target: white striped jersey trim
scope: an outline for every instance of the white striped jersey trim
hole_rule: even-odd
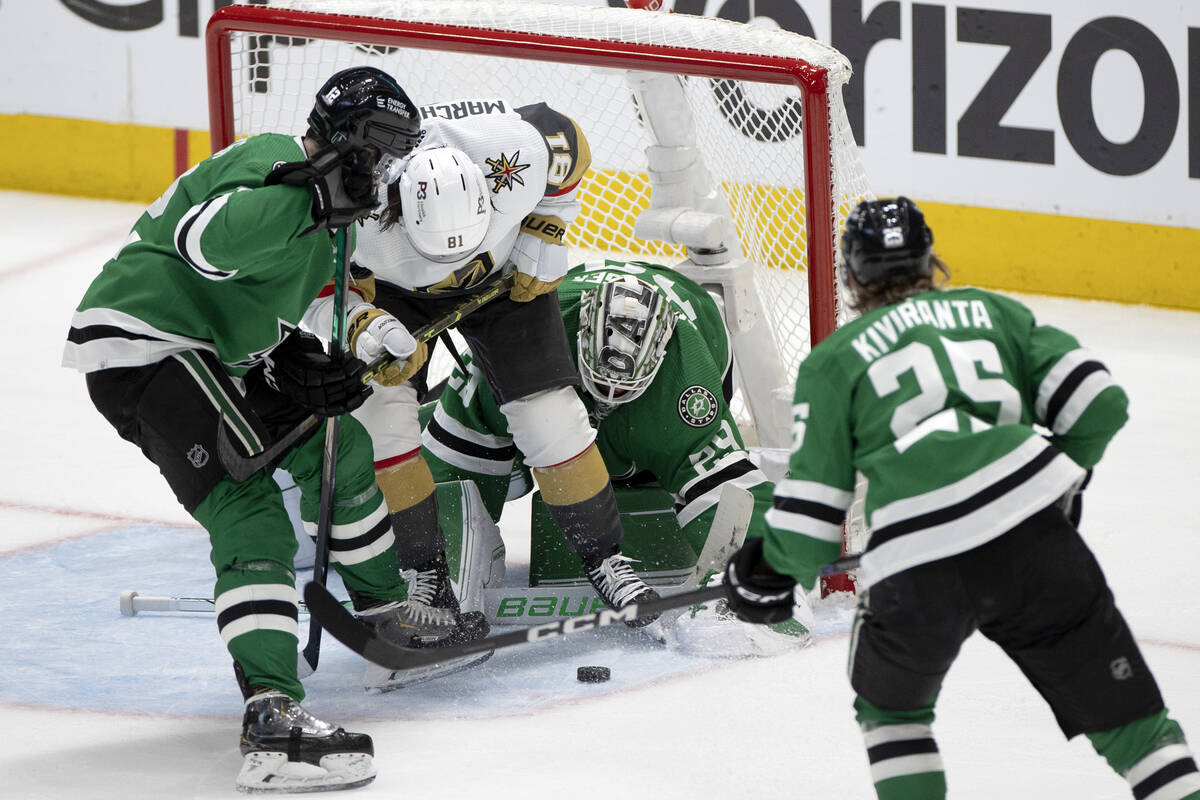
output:
[[[875,583],[914,566],[968,551],[1003,534],[1036,511],[1053,503],[1085,473],[1066,454],[1058,454],[1034,476],[980,507],[940,524],[906,533],[876,546],[870,546],[861,559],[858,577],[860,588],[864,591]],[[969,498],[1022,467],[1048,447],[1043,440],[1036,435],[1015,451],[951,486],[891,504],[884,509],[877,510],[872,519],[872,530],[880,530],[879,511],[887,510],[888,524],[944,509]],[[995,469],[1003,463],[1008,469]]]
[[[718,504],[722,488],[725,484],[731,484],[740,488],[751,489],[768,481],[767,476],[756,466],[745,472],[735,475],[731,472],[731,477],[715,485],[682,506],[677,513],[677,521],[680,527],[684,527],[709,509]],[[736,451],[719,460],[713,468],[684,485],[676,496],[677,502],[683,502],[683,498],[687,497],[690,489],[697,484],[712,477],[722,470],[744,464],[751,466],[748,454],[743,451]]]
[[[919,495],[901,499],[875,509],[869,522],[870,529],[874,530],[954,505],[975,495],[989,486],[1003,479],[1032,461],[1049,446],[1043,438],[1032,433],[1028,438],[1010,452],[970,474],[953,483]],[[1075,466],[1075,480],[1085,474],[1081,468]],[[1061,495],[1070,486],[1069,481],[1053,497]]]
[[[853,501],[853,492],[818,482],[792,479],[785,479],[775,484],[775,505],[767,512],[766,519],[771,528],[806,535],[825,542],[841,542],[843,535],[842,523],[830,521],[840,512],[842,517]],[[789,511],[779,506],[789,501],[813,505],[825,509],[825,519],[800,511]]]
[[[75,312],[71,321],[71,329],[85,332],[89,327],[98,326],[113,327],[137,337],[152,338],[129,338],[119,334],[90,340],[80,344],[68,341],[64,348],[62,366],[84,372],[119,367],[135,367],[155,363],[173,354],[189,349],[204,350],[217,354],[216,347],[210,342],[199,340],[160,330],[137,317],[112,308],[90,308]]]
[[[496,476],[509,475],[513,470],[514,458],[502,460],[472,456],[447,446],[432,436],[427,427],[421,434],[421,445],[446,463],[464,470],[479,474]],[[500,452],[515,447],[512,438],[482,433],[466,427],[448,415],[440,405],[434,411],[434,419],[447,433],[476,445],[482,449]]]
[[[1108,388],[1115,385],[1109,373],[1105,371],[1097,371],[1086,377],[1072,393],[1069,399],[1054,418],[1052,431],[1057,434],[1065,434],[1070,430],[1099,394]]]
[[[1049,422],[1054,433],[1064,434],[1071,428],[1097,395],[1107,388],[1115,384],[1107,370],[1099,369],[1089,375],[1073,389],[1070,396],[1052,420],[1046,419],[1050,404],[1059,390],[1078,368],[1090,362],[1103,366],[1095,353],[1085,348],[1080,348],[1066,353],[1053,366],[1039,385],[1034,410],[1038,421],[1042,423]]]
[[[290,604],[298,612],[298,596],[294,586],[282,584],[253,584],[232,589],[217,595],[214,605],[219,622],[222,615],[240,604],[273,601]],[[273,613],[246,613],[238,616],[220,626],[220,635],[227,646],[237,636],[257,631],[270,630],[283,632],[298,637],[298,625],[296,617]]]

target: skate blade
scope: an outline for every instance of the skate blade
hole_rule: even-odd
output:
[[[393,670],[373,664],[368,664],[364,676],[364,688],[369,693],[382,693],[396,690],[460,672],[483,663],[491,657],[494,651],[473,654],[444,662],[405,670]]]
[[[340,753],[323,756],[318,765],[302,762],[289,762],[285,752],[253,752],[245,755],[243,765],[236,781],[237,790],[244,793],[303,793],[357,788],[370,783],[377,776],[372,757],[365,753]]]

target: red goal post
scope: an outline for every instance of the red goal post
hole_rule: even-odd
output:
[[[850,207],[871,194],[841,101],[841,88],[851,75],[848,61],[834,49],[793,32],[704,17],[608,6],[469,0],[258,0],[220,8],[210,19],[206,35],[211,133],[214,152],[245,136],[268,131],[301,134],[316,90],[330,73],[364,63],[391,72],[425,113],[456,113],[449,102],[461,98],[505,98],[514,106],[543,101],[576,120],[590,141],[594,161],[580,188],[585,210],[569,230],[567,242],[579,256],[647,260],[674,266],[714,290],[723,303],[733,342],[738,422],[750,442],[784,452],[790,441],[792,380],[802,357],[837,326],[840,311],[835,266],[837,234]]]

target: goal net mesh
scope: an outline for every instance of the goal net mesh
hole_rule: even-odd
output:
[[[373,65],[393,74],[425,115],[462,116],[471,110],[464,100],[502,99],[512,107],[541,101],[574,119],[587,135],[593,162],[580,187],[584,210],[568,231],[567,241],[577,261],[598,257],[647,260],[672,266],[690,255],[682,244],[638,237],[634,223],[652,204],[653,175],[645,153],[650,146],[693,146],[697,161],[688,171],[698,189],[696,201],[705,211],[729,216],[737,239],[726,243],[732,254],[752,262],[754,290],[788,380],[821,331],[814,332],[809,307],[812,246],[806,218],[805,152],[827,161],[832,179],[824,188],[830,216],[814,234],[826,239],[836,255],[836,234],[853,205],[872,195],[842,103],[841,88],[852,74],[847,59],[833,48],[786,30],[703,17],[600,6],[483,0],[241,0],[237,4],[289,10],[298,19],[326,19],[300,35],[234,30],[229,36],[229,115],[223,123],[234,139],[266,131],[303,133],[316,90],[335,71],[352,66]],[[675,72],[687,107],[666,112],[691,116],[687,124],[667,132],[652,129],[655,115],[645,113],[631,84],[628,59],[613,67],[604,63],[610,52],[645,54],[645,70],[664,71],[663,60],[678,49],[705,54],[714,65],[764,57],[824,70],[830,135],[821,141],[806,140],[802,112],[803,88],[778,82],[714,77],[687,65]],[[428,37],[419,44],[372,28],[373,21],[392,20],[476,31],[513,32],[583,42],[589,51],[584,58],[566,57],[535,41],[510,47],[501,55],[446,49]],[[754,430],[743,399],[734,406],[743,429]],[[835,307],[827,310],[834,319],[846,313]],[[824,280],[837,280],[828,264]],[[678,142],[681,129],[694,141]],[[326,15],[335,15],[339,23],[331,28]],[[747,387],[778,392],[782,387]]]

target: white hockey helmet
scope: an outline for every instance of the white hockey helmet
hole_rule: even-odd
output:
[[[422,256],[440,263],[454,262],[474,252],[482,242],[490,223],[492,211],[489,192],[481,169],[462,151],[453,147],[436,146],[414,150],[398,182],[402,226],[411,244]]]
[[[611,405],[628,403],[641,395],[651,383],[661,366],[666,349],[679,315],[650,284],[629,274],[611,278],[600,286],[582,293],[578,334],[579,367],[584,388],[599,402]]]

